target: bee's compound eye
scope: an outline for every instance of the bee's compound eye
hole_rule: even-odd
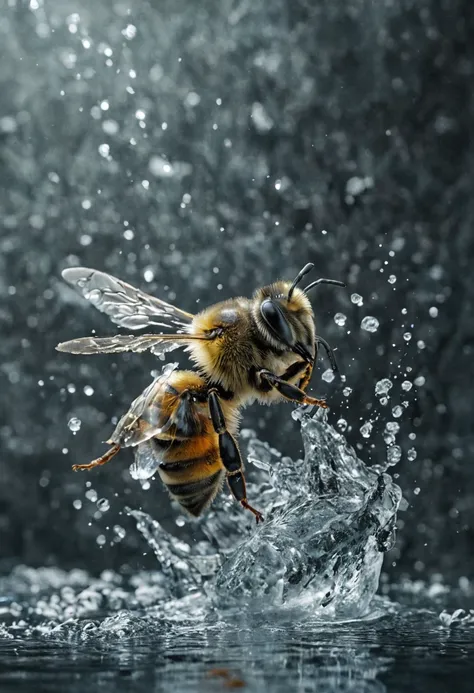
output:
[[[293,337],[290,326],[279,306],[272,299],[267,299],[262,302],[260,309],[261,314],[267,326],[276,338],[287,345],[291,345],[293,342]]]

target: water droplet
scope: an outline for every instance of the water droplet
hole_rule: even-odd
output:
[[[105,536],[101,534],[102,535],[98,535],[96,539],[96,543],[100,546],[101,546],[105,545],[106,541],[106,537]]]
[[[387,454],[387,462],[390,467],[396,464],[400,461],[402,452],[401,447],[396,444],[388,449]]]
[[[72,417],[68,422],[68,426],[71,431],[75,433],[76,432],[80,430],[81,426],[81,420],[75,417]]]
[[[346,322],[347,318],[347,316],[341,313],[336,313],[334,317],[334,319],[335,323],[339,326],[344,326]]]
[[[419,376],[414,380],[414,384],[417,386],[422,386],[424,385],[426,381],[424,377],[425,376]]]
[[[82,501],[79,499],[75,499],[73,502],[73,506],[76,510],[80,510],[82,507]]]
[[[368,421],[369,422],[366,422],[361,426],[360,431],[363,437],[365,438],[369,438],[371,434],[373,427],[372,422]]]
[[[97,492],[93,489],[88,489],[85,494],[85,497],[90,501],[94,503],[97,502],[98,496]]]
[[[403,409],[400,405],[396,405],[398,406],[393,407],[392,411],[392,415],[396,418],[402,417]]]
[[[351,302],[356,305],[358,306],[362,306],[363,304],[363,297],[357,293],[353,293],[351,296]]]
[[[421,490],[419,487],[416,487],[413,492],[415,496],[416,495],[420,495],[419,494]]]
[[[395,283],[397,279],[395,275],[393,275],[393,274],[389,276],[388,281],[390,284],[394,284]]]
[[[377,382],[375,386],[375,394],[378,396],[382,395],[386,395],[393,386],[393,384],[388,378],[384,378]]]
[[[362,320],[361,324],[361,328],[366,331],[373,333],[376,332],[379,326],[379,322],[376,317],[371,316],[367,316]]]
[[[417,452],[415,448],[413,447],[408,450],[407,457],[409,461],[413,461],[415,460],[417,456]]]
[[[346,397],[350,396],[350,395],[352,392],[352,388],[348,387],[345,387],[343,390],[343,395]]]
[[[103,144],[99,145],[98,150],[100,155],[105,158],[109,156],[110,150],[110,146],[106,143],[101,143]]]
[[[119,541],[123,539],[126,535],[126,530],[122,527],[119,525],[114,525],[113,530],[114,533],[116,537],[116,541]]]
[[[92,396],[94,393],[94,389],[90,386],[88,385],[84,387],[84,394],[87,396]]]
[[[436,307],[430,307],[429,309],[429,313],[430,317],[435,318],[438,316],[438,308]]]
[[[411,340],[412,336],[413,335],[409,332],[405,332],[403,335],[403,339],[408,342],[409,341]]]
[[[334,371],[329,368],[322,373],[322,378],[324,381],[329,383],[333,381],[335,377]]]
[[[97,507],[99,511],[103,513],[107,512],[110,508],[110,504],[108,500],[105,498],[101,498],[101,499],[97,501]]]
[[[337,425],[340,430],[344,432],[347,428],[348,424],[346,420],[342,418],[341,418],[337,421]]]
[[[396,422],[390,421],[386,423],[386,430],[392,433],[397,433],[400,429],[400,425]]]
[[[136,36],[137,30],[136,26],[132,24],[128,24],[126,28],[121,32],[124,37],[129,40],[131,40]]]
[[[117,122],[113,120],[105,120],[102,124],[102,128],[105,133],[110,135],[114,135],[118,133],[119,129],[119,126]]]
[[[402,382],[401,386],[402,390],[407,391],[411,390],[412,388],[412,384],[410,381],[406,380]]]

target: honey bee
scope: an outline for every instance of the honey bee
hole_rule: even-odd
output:
[[[151,351],[159,356],[183,346],[196,366],[196,371],[166,369],[132,404],[107,442],[111,447],[105,454],[88,464],[74,466],[73,470],[86,470],[107,463],[124,447],[134,447],[136,473],[144,478],[151,476],[157,471],[170,494],[189,514],[197,517],[211,504],[226,478],[232,495],[245,508],[254,514],[257,523],[263,520],[262,514],[248,503],[243,463],[237,440],[240,409],[254,401],[269,404],[284,400],[326,408],[326,401],[309,396],[305,391],[311,378],[319,344],[325,349],[333,370],[337,369],[332,349],[316,332],[313,310],[307,293],[320,284],[346,285],[337,280],[319,279],[302,289],[297,285],[315,266],[309,262],[292,281],[279,281],[256,290],[251,298],[239,297],[217,303],[194,315],[147,294],[108,274],[88,268],[69,268],[63,271],[62,277],[116,324],[130,330],[159,327],[174,330],[169,333],[80,338],[58,344],[57,350],[77,354],[92,354]]]

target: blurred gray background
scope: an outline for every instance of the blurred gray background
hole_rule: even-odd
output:
[[[178,533],[169,499],[157,481],[145,492],[128,475],[128,453],[88,476],[71,473],[71,466],[101,455],[113,421],[151,380],[150,371],[162,365],[149,355],[74,357],[54,352],[56,342],[91,333],[112,335],[117,329],[60,281],[60,270],[75,263],[106,270],[190,311],[282,277],[291,278],[304,263],[314,261],[317,275],[346,280],[348,290],[322,288],[312,296],[320,333],[334,346],[345,382],[321,380],[328,363],[321,363],[312,391],[329,396],[331,418],[368,463],[385,461],[388,441],[401,446],[401,459],[393,470],[411,507],[401,515],[397,547],[386,560],[388,574],[426,577],[439,572],[452,582],[473,570],[474,469],[472,465],[473,299],[473,122],[474,16],[469,0],[350,0],[346,2],[294,0],[121,1],[3,0],[0,22],[0,569],[7,570],[17,562],[89,569],[154,567],[155,563],[123,507],[142,507]],[[296,459],[302,446],[290,405],[247,409],[244,425]],[[384,377],[393,382],[387,403],[375,394],[375,384]],[[362,330],[360,322],[371,315],[380,323],[375,333]],[[111,509],[100,513],[95,501],[106,498]],[[67,426],[72,417],[82,421],[77,433]],[[374,425],[368,438],[359,431],[369,420]],[[355,292],[363,298],[362,306],[350,299]]]

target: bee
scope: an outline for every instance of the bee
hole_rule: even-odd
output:
[[[217,303],[194,315],[150,295],[108,274],[88,268],[68,268],[63,271],[62,277],[116,324],[129,330],[148,328],[164,328],[174,332],[168,333],[77,338],[57,345],[58,351],[84,355],[109,353],[150,351],[160,356],[182,346],[196,366],[195,370],[178,370],[167,368],[132,404],[107,442],[111,446],[105,454],[88,464],[73,466],[74,471],[91,469],[108,462],[124,447],[134,448],[136,474],[146,478],[157,472],[173,498],[192,516],[200,516],[210,505],[226,479],[233,497],[255,516],[257,523],[263,520],[262,514],[248,503],[243,463],[237,440],[241,409],[252,402],[271,404],[284,400],[327,408],[326,401],[308,396],[306,392],[320,345],[325,349],[333,371],[337,367],[332,349],[316,332],[313,310],[308,295],[310,290],[322,284],[346,285],[338,280],[318,279],[302,289],[297,285],[315,266],[309,262],[292,281],[279,281],[257,289],[251,298],[239,297]]]

